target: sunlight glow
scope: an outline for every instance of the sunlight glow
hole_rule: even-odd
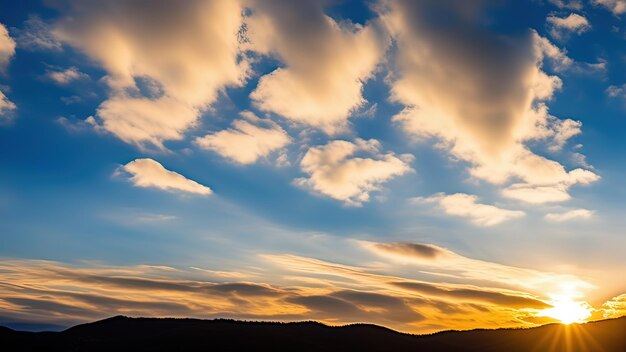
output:
[[[562,324],[583,323],[591,316],[593,308],[586,302],[582,301],[575,301],[574,299],[575,295],[571,294],[565,294],[563,295],[551,295],[552,299],[551,302],[552,308],[544,309],[538,315],[552,318],[559,320]]]

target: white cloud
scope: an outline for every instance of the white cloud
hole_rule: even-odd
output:
[[[559,17],[552,15],[547,17],[546,21],[551,25],[550,33],[554,38],[559,39],[563,39],[567,34],[572,33],[581,34],[592,28],[589,22],[585,17],[574,13],[572,13],[566,17]]]
[[[279,125],[268,119],[261,119],[248,112],[241,113],[246,118],[233,121],[231,128],[210,134],[195,139],[195,143],[203,149],[211,150],[237,163],[244,164],[252,164],[262,157],[266,157],[273,152],[282,148],[290,142],[291,138]]]
[[[17,43],[20,48],[31,50],[62,51],[62,43],[53,36],[50,25],[37,16],[31,16],[24,22],[23,29],[15,29]]]
[[[583,7],[582,0],[549,0],[550,2],[551,3],[559,8],[564,8],[574,10],[581,10]]]
[[[581,129],[582,125],[581,121],[577,121],[570,119],[563,119],[565,120],[554,119],[554,126],[551,130],[554,132],[552,141],[550,145],[549,144],[549,149],[553,151],[558,151],[562,149],[569,139],[573,137],[582,133]]]
[[[536,165],[535,169],[539,172],[545,171],[545,175],[537,175],[536,179],[532,179],[524,183],[516,183],[509,186],[502,190],[502,194],[506,197],[536,204],[554,202],[562,202],[570,199],[571,197],[568,191],[570,187],[576,184],[587,185],[601,179],[598,175],[588,170],[576,169],[566,173],[563,167],[557,163],[550,165]]]
[[[4,25],[0,22],[0,74],[4,73],[11,59],[14,55],[16,45],[14,40],[10,36],[8,31]],[[0,124],[6,123],[10,121],[11,116],[10,112],[16,109],[16,105],[8,99],[4,93],[0,89]]]
[[[7,29],[1,22],[0,25],[0,73],[5,71],[11,59],[15,53],[15,49],[16,45],[15,41],[11,37]]]
[[[322,129],[331,134],[346,129],[348,117],[366,102],[362,95],[363,83],[371,77],[377,64],[382,57],[389,43],[387,39],[373,22],[363,26],[343,21],[339,23],[324,13],[324,1],[312,1],[259,1],[253,3],[253,13],[247,20],[251,49],[263,54],[274,56],[285,65],[266,75],[262,76],[257,87],[250,96],[258,108],[265,111],[273,112],[293,121]]]
[[[625,98],[626,96],[625,92],[626,84],[624,84],[620,86],[613,85],[609,86],[606,90],[607,95],[612,98],[616,98],[618,97]]]
[[[50,70],[46,72],[46,76],[54,82],[60,85],[64,85],[68,84],[73,81],[87,79],[90,77],[88,75],[82,72],[76,67],[73,66],[64,70],[57,70],[59,71]]]
[[[164,168],[161,164],[154,160],[146,158],[147,159],[137,159],[125,165],[121,166],[121,170],[131,174],[130,180],[136,187],[155,188],[168,191],[177,191],[202,195],[206,196],[212,193],[211,189],[194,181],[189,179],[182,175]]]
[[[411,202],[418,203],[436,203],[446,214],[456,216],[467,218],[473,223],[479,226],[493,226],[507,221],[525,216],[524,211],[511,210],[500,208],[492,205],[482,204],[477,202],[478,198],[473,195],[460,193],[448,195],[441,193],[428,197],[421,197],[413,198]]]
[[[237,34],[242,24],[242,4],[238,1],[187,1],[179,3],[164,0],[152,1],[148,7],[143,3],[116,0],[104,1],[71,1],[69,12],[54,25],[53,33],[56,38],[82,51],[104,68],[108,74],[105,80],[110,88],[109,98],[97,109],[96,120],[107,130],[127,142],[143,147],[151,145],[162,149],[164,140],[181,140],[186,130],[196,125],[200,114],[216,101],[220,92],[227,86],[240,86],[247,74],[248,62],[242,55]]]
[[[626,0],[591,0],[594,4],[606,7],[608,9],[616,15],[620,15],[626,12]]]
[[[413,157],[405,154],[398,156],[391,152],[384,154],[380,153],[380,143],[375,140],[365,140],[357,139],[355,143],[339,140],[331,142],[323,146],[310,148],[300,162],[301,170],[309,174],[309,178],[301,178],[294,180],[295,184],[312,190],[341,201],[348,205],[359,206],[370,199],[370,192],[380,190],[381,184],[395,177],[413,171],[407,162]],[[362,157],[354,156],[358,151],[374,157]]]
[[[16,108],[15,104],[8,99],[1,90],[0,92],[0,124],[4,123],[9,121],[10,117],[10,112],[16,109]]]
[[[583,219],[588,219],[594,216],[594,211],[589,210],[585,209],[576,209],[562,213],[550,213],[546,214],[544,218],[547,220],[555,222],[564,222],[572,220]]]
[[[552,62],[555,70],[564,70],[572,66],[573,62],[564,51],[533,31],[524,37],[507,37],[486,30],[476,15],[480,2],[455,2],[445,8],[429,1],[385,0],[378,10],[397,43],[397,57],[391,82],[392,99],[406,107],[392,119],[410,135],[420,139],[435,138],[441,141],[439,146],[448,150],[455,158],[469,162],[469,172],[473,177],[497,184],[503,184],[511,180],[520,181],[531,186],[571,184],[570,173],[559,163],[533,153],[527,146],[528,141],[543,141],[550,149],[557,150],[563,147],[568,138],[580,133],[580,123],[572,120],[561,120],[549,114],[546,103],[563,84],[559,77],[547,75],[542,69],[544,61]],[[442,28],[430,20],[431,14],[446,11],[455,24]]]

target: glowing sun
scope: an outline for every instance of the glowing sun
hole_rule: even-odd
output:
[[[551,302],[552,308],[545,309],[540,312],[539,316],[545,316],[559,320],[562,324],[581,323],[591,316],[592,307],[587,302],[581,301],[575,301],[569,296],[562,296],[560,297],[554,297]]]

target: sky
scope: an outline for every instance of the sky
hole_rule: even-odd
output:
[[[435,1],[419,0],[238,0],[146,1],[49,0],[0,2],[0,325],[29,329],[56,329],[115,315],[245,319],[281,321],[316,320],[335,325],[359,322],[375,323],[405,332],[425,333],[447,329],[526,327],[563,320],[555,311],[567,306],[583,312],[574,321],[617,317],[626,313],[625,211],[626,130],[626,0]]]

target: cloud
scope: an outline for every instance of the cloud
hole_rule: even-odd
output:
[[[1,90],[0,92],[0,124],[10,121],[10,112],[16,109],[16,105],[7,98]]]
[[[73,66],[64,70],[48,70],[45,75],[51,80],[57,84],[62,85],[66,85],[73,81],[87,79],[90,77],[87,74],[80,72],[78,68]]]
[[[548,1],[559,8],[564,8],[574,10],[581,10],[583,7],[582,0],[550,0]]]
[[[561,213],[549,213],[545,215],[545,219],[549,221],[558,222],[564,222],[572,220],[583,219],[588,219],[594,216],[594,211],[589,210],[585,209],[576,209]]]
[[[23,28],[15,30],[17,43],[20,48],[31,50],[60,51],[62,50],[62,44],[52,33],[52,29],[49,24],[43,21],[40,17],[34,15],[30,15],[23,25]]]
[[[433,245],[426,244],[408,243],[395,242],[397,243],[379,243],[375,246],[384,251],[395,253],[402,255],[420,257],[426,259],[433,259],[439,256],[445,255],[449,252],[438,247]]]
[[[521,211],[503,209],[492,205],[482,204],[477,202],[478,198],[473,195],[460,193],[448,195],[440,193],[429,197],[423,197],[413,198],[412,201],[416,203],[436,203],[446,214],[468,218],[473,223],[479,226],[493,226],[507,221],[525,216],[525,212]]]
[[[14,56],[15,52],[16,43],[11,37],[6,27],[0,22],[0,73],[3,73],[6,69],[12,57]]]
[[[162,189],[168,191],[178,191],[202,195],[210,195],[212,192],[210,188],[200,184],[177,173],[166,169],[159,163],[151,159],[137,159],[121,167],[120,169],[132,175],[130,178],[134,185],[138,187]]]
[[[606,90],[606,93],[609,97],[614,98],[620,97],[621,98],[626,98],[625,90],[626,86],[626,84],[624,84],[620,86],[613,85],[609,86]]]
[[[626,1],[624,0],[592,0],[592,3],[599,6],[602,6],[608,9],[616,15],[620,15],[626,12]]]
[[[569,139],[582,133],[581,129],[582,125],[581,121],[577,121],[570,119],[565,119],[563,120],[555,119],[553,128],[554,134],[552,141],[548,148],[552,151],[561,151]]]
[[[367,140],[357,139],[355,143],[341,140],[333,141],[323,146],[310,148],[306,153],[300,163],[301,170],[310,176],[306,178],[299,178],[294,181],[296,185],[307,188],[343,202],[348,205],[359,206],[363,203],[369,201],[370,193],[381,189],[381,184],[395,177],[413,171],[408,163],[413,157],[409,155],[403,155],[397,156],[391,152],[384,154],[380,152],[381,145],[376,139]],[[374,158],[353,156],[359,152],[374,156]]]
[[[97,124],[95,120],[92,116],[89,117],[84,120],[76,119],[68,119],[67,117],[61,116],[56,119],[56,122],[64,128],[70,133],[81,133],[87,131],[94,131],[98,133],[103,133],[102,127]]]
[[[537,294],[543,294],[560,291],[565,284],[572,288],[572,292],[584,291],[593,288],[591,284],[573,275],[566,275],[531,269],[512,266],[466,257],[445,248],[430,244],[439,254],[434,257],[426,257],[403,250],[407,243],[383,243],[360,241],[360,245],[365,249],[383,258],[389,259],[396,263],[415,266],[423,270],[428,270],[439,276],[444,277],[460,279],[467,284],[474,282],[483,282],[488,281],[494,283],[502,284],[519,289],[528,290]]]
[[[0,268],[0,314],[5,320],[46,322],[66,326],[114,315],[193,317],[204,318],[226,317],[250,320],[297,321],[314,319],[333,324],[342,324],[366,321],[409,332],[429,332],[442,329],[465,329],[479,327],[520,327],[537,325],[530,320],[548,306],[542,296],[565,282],[577,290],[585,287],[576,277],[501,265],[463,257],[447,249],[429,244],[389,244],[368,242],[359,244],[378,256],[377,261],[388,259],[394,267],[403,264],[415,265],[419,270],[430,269],[445,275],[435,277],[436,283],[383,274],[380,269],[373,270],[367,266],[353,266],[293,255],[277,254],[262,254],[255,266],[277,274],[263,277],[266,281],[224,281],[245,278],[247,273],[235,271],[224,272],[202,269],[152,265],[114,266],[101,263],[85,263],[73,265],[50,261],[32,260],[1,260]],[[463,276],[463,284],[441,282],[442,277],[450,278]],[[494,286],[505,282],[516,289]],[[539,296],[525,289],[532,286]],[[424,255],[425,251],[438,253],[434,256]]]
[[[344,316],[353,321],[365,321],[365,319],[375,319],[378,321],[382,321],[406,323],[416,323],[421,321],[425,318],[410,305],[412,300],[407,297],[396,297],[386,294],[348,290],[343,290],[322,296],[307,296],[294,298],[290,302],[303,305],[311,311],[311,315],[315,318],[337,319],[338,316]]]
[[[551,25],[550,32],[553,38],[559,39],[563,39],[567,34],[574,33],[579,35],[591,29],[589,22],[585,17],[574,13],[572,13],[566,17],[558,17],[554,15],[551,15],[546,18],[547,23]]]
[[[200,148],[213,151],[239,164],[251,164],[257,161],[259,158],[266,157],[273,152],[282,148],[291,142],[291,138],[279,125],[268,119],[261,119],[248,112],[243,112],[244,119],[235,120],[232,124],[232,128],[209,134],[195,139],[195,142]]]
[[[11,37],[6,27],[0,22],[0,74],[4,74],[10,61],[14,55],[16,46],[15,42]],[[4,93],[0,89],[0,124],[8,123],[11,117],[10,112],[16,109],[16,105],[8,99]]]
[[[576,169],[566,173],[562,167],[560,169],[554,165],[547,164],[547,165],[539,165],[537,168],[542,167],[545,174],[536,176],[535,182],[519,183],[513,184],[502,190],[502,194],[506,197],[523,201],[529,203],[537,204],[553,202],[562,202],[570,199],[571,197],[568,191],[571,186],[577,184],[587,185],[597,181],[600,177],[591,171],[580,169]]]
[[[351,114],[366,103],[362,95],[363,84],[372,76],[376,66],[385,52],[389,41],[374,22],[363,25],[354,24],[346,20],[338,22],[324,13],[325,1],[294,2],[295,1],[259,1],[253,2],[251,15],[246,19],[250,48],[258,53],[274,57],[285,65],[261,77],[257,86],[250,96],[260,110],[275,113],[295,122],[319,128],[331,134],[345,129]]]
[[[470,300],[475,300],[481,302],[486,302],[509,307],[526,308],[532,308],[541,309],[550,307],[550,305],[538,299],[528,297],[505,294],[499,292],[475,289],[463,288],[443,288],[430,284],[414,282],[394,282],[393,285],[435,297],[439,297],[443,296],[455,299]]]
[[[567,183],[572,177],[568,171],[559,163],[533,153],[527,145],[530,141],[543,142],[555,149],[561,148],[580,126],[578,122],[564,122],[549,114],[546,103],[562,85],[560,78],[546,74],[542,69],[545,61],[550,62],[556,71],[560,71],[572,66],[573,62],[566,53],[533,31],[523,35],[505,37],[484,27],[477,14],[481,9],[481,2],[446,2],[444,7],[440,2],[420,1],[385,0],[377,10],[397,44],[396,59],[393,63],[391,81],[391,99],[406,107],[392,119],[407,133],[418,140],[434,138],[440,141],[438,146],[449,151],[455,158],[469,163],[469,173],[474,177],[497,185],[522,181],[530,187],[546,184],[548,180],[551,186]],[[444,15],[451,20],[450,25],[442,27],[433,19]]]
[[[626,294],[622,294],[612,298],[604,303],[602,309],[599,309],[603,311],[603,315],[606,319],[623,317],[626,313]]]
[[[142,147],[152,146],[163,149],[163,142],[169,140],[180,140],[188,129],[195,126],[202,112],[217,100],[219,93],[229,86],[241,86],[248,70],[248,60],[242,55],[237,34],[242,24],[243,6],[237,1],[187,1],[182,5],[163,0],[151,2],[148,7],[143,3],[116,0],[107,2],[93,1],[71,1],[69,11],[60,19],[54,23],[53,33],[57,39],[76,48],[101,65],[108,74],[105,80],[110,90],[108,99],[101,104],[95,117],[104,128],[126,142]]]
[[[334,287],[344,287],[344,291],[359,291],[353,296],[364,296],[348,300],[352,295],[339,291],[300,302],[317,314],[322,315],[333,309],[353,315],[359,314],[355,307],[370,302],[388,301],[386,297],[377,298],[375,294],[383,293],[387,297],[392,291],[395,296],[411,306],[419,308],[419,314],[424,317],[419,324],[410,324],[417,328],[434,323],[447,329],[461,328],[468,325],[489,326],[533,326],[532,318],[550,305],[540,298],[552,289],[560,291],[560,285],[567,283],[574,289],[586,289],[590,285],[576,277],[507,266],[466,258],[444,248],[435,246],[444,256],[424,257],[420,253],[413,255],[403,249],[394,250],[394,244],[387,244],[367,242],[359,242],[367,249],[380,256],[376,263],[384,263],[397,269],[399,264],[412,265],[409,269],[412,274],[431,273],[438,282],[428,282],[382,274],[379,266],[374,270],[364,267],[341,264],[310,258],[292,255],[262,255],[262,258],[274,264],[277,268],[313,279],[319,279]],[[442,278],[460,281],[465,284],[440,282]],[[378,290],[360,294],[365,287]],[[369,307],[368,311],[381,312],[380,308]],[[494,284],[508,286],[509,288],[489,286]],[[534,293],[528,292],[530,285]],[[397,246],[406,248],[405,243]],[[380,261],[389,258],[390,262]]]

